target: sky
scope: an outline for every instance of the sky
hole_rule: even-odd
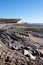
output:
[[[43,0],[0,0],[0,18],[21,18],[25,21],[23,22],[30,23],[43,23]]]

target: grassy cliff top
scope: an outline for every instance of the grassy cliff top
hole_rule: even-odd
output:
[[[0,23],[16,23],[21,19],[15,19],[11,18],[13,19],[7,18],[8,19],[4,18],[0,18]]]

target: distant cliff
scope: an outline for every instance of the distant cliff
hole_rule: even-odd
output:
[[[0,18],[0,24],[5,23],[16,23],[22,19],[8,19]]]

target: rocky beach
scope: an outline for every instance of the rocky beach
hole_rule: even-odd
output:
[[[26,30],[21,32],[21,31],[17,29],[19,28],[16,24],[15,26],[13,25],[4,25],[6,26],[2,26],[0,30],[0,65],[43,65],[43,38],[40,38],[36,36],[38,35],[35,36],[31,33],[28,31],[26,33]],[[42,41],[42,42],[41,43],[41,41]]]

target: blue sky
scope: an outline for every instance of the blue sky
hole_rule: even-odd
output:
[[[25,22],[30,23],[43,23],[43,0],[0,0],[0,18],[22,18]]]

